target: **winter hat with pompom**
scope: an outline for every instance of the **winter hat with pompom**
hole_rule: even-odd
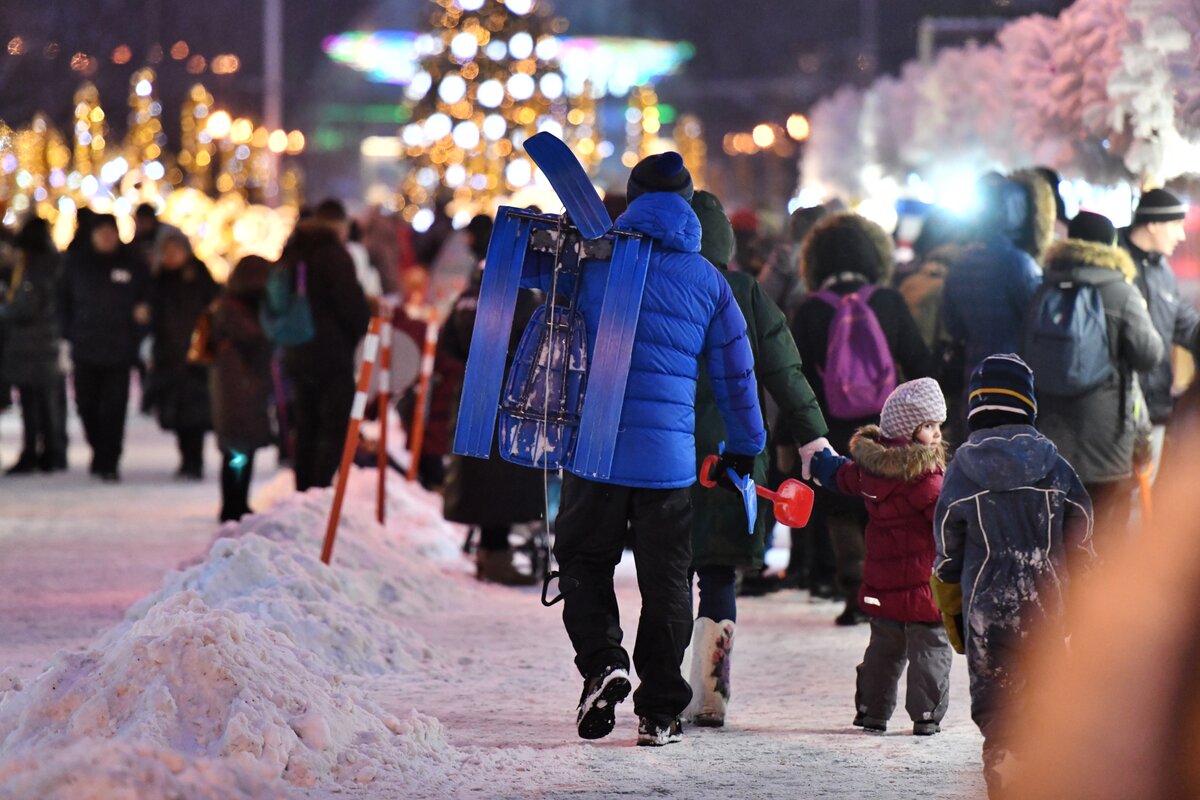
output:
[[[637,197],[643,194],[658,192],[676,193],[690,202],[694,192],[692,177],[685,166],[681,155],[673,150],[664,153],[649,156],[641,160],[632,170],[627,185],[627,198],[630,203]]]
[[[880,428],[884,438],[898,440],[911,440],[918,427],[927,422],[945,423],[947,415],[946,403],[941,389],[937,382],[930,378],[920,378],[899,385],[888,397],[881,411]]]

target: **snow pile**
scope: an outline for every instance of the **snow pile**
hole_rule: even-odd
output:
[[[0,675],[0,796],[11,790],[22,796],[75,796],[71,764],[91,763],[101,776],[91,797],[170,796],[199,800],[210,797],[268,797],[296,786],[367,784],[384,775],[390,785],[437,783],[461,757],[448,743],[440,722],[414,712],[403,721],[376,706],[353,675],[417,676],[444,668],[420,638],[398,626],[393,619],[458,606],[446,583],[456,581],[422,553],[454,553],[458,561],[457,530],[442,523],[434,505],[407,486],[391,487],[388,495],[396,526],[387,531],[372,520],[373,503],[347,502],[331,569],[318,561],[332,492],[316,491],[287,498],[268,511],[224,528],[205,561],[168,576],[162,590],[135,605],[122,623],[100,638],[91,651],[59,653],[43,673],[25,687],[11,675]],[[366,471],[350,484],[353,496],[366,492]],[[407,532],[423,528],[420,547],[409,542]]]

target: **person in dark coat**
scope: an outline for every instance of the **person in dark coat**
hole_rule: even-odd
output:
[[[270,408],[272,393],[271,363],[273,346],[262,330],[258,313],[265,292],[270,263],[258,256],[247,256],[240,260],[231,274],[223,292],[210,307],[209,353],[212,359],[208,372],[213,427],[222,456],[221,484],[222,504],[219,516],[221,521],[236,520],[251,512],[248,501],[255,451],[273,441]]]
[[[1092,504],[1078,476],[1049,440],[1033,427],[1039,413],[1032,371],[1017,355],[991,355],[978,365],[969,380],[968,441],[959,447],[946,473],[935,512],[933,530],[937,555],[933,572],[933,590],[953,647],[967,655],[972,716],[983,736],[983,765],[990,796],[1001,794],[1011,745],[1001,728],[1002,716],[1035,726],[1038,713],[1022,704],[1026,684],[1018,665],[1026,636],[1034,626],[1058,626],[1063,642],[1063,613],[1070,577],[1092,560]]]
[[[129,394],[130,371],[138,357],[138,348],[150,319],[150,284],[147,264],[128,246],[121,243],[115,218],[107,214],[94,214],[87,240],[69,250],[65,264],[61,310],[66,337],[71,345],[76,401],[86,437],[93,452],[90,472],[107,482],[118,482]]]
[[[1068,238],[1053,245],[1047,253],[1045,282],[1092,286],[1098,289],[1104,306],[1110,358],[1114,371],[1106,381],[1084,394],[1072,397],[1052,396],[1043,391],[1039,399],[1039,428],[1077,472],[1093,502],[1097,525],[1116,534],[1128,526],[1132,496],[1135,443],[1138,433],[1138,406],[1142,403],[1137,374],[1151,369],[1161,361],[1164,343],[1153,323],[1143,297],[1133,283],[1137,270],[1125,251],[1115,246],[1116,232],[1110,221],[1101,215],[1082,211],[1070,224]]]
[[[881,424],[861,427],[850,441],[850,458],[837,457],[827,450],[814,456],[812,473],[823,486],[866,499],[869,521],[866,531],[866,559],[857,605],[871,618],[871,637],[857,674],[854,724],[870,731],[885,732],[897,699],[897,684],[907,662],[906,708],[913,722],[913,735],[936,735],[948,706],[952,653],[929,582],[935,554],[931,530],[935,505],[941,489],[946,458],[940,428],[946,418],[946,403],[937,382],[928,377],[899,385],[888,398],[881,413]]]
[[[761,502],[752,535],[748,536],[746,513],[742,497],[726,492],[708,490],[696,482],[691,489],[694,512],[692,531],[692,568],[699,581],[699,604],[693,631],[691,677],[693,697],[687,713],[698,726],[723,726],[730,690],[730,661],[736,626],[736,571],[762,568],[767,531],[775,523],[772,504]],[[827,427],[814,394],[802,372],[800,358],[783,314],[768,296],[762,284],[747,273],[728,271],[734,243],[733,230],[716,195],[696,190],[691,204],[701,223],[701,254],[720,270],[744,316],[760,394],[760,408],[765,408],[763,390],[774,398],[787,422],[790,447],[819,450],[827,446]],[[696,437],[697,475],[706,456],[717,453],[719,444],[726,440],[726,429],[705,370],[702,366],[696,394]],[[766,449],[756,457],[751,475],[757,484],[766,484],[769,456]]]
[[[1147,301],[1150,316],[1164,343],[1163,356],[1150,368],[1139,372],[1139,380],[1146,399],[1153,428],[1151,480],[1155,480],[1174,404],[1172,390],[1174,375],[1172,353],[1174,344],[1194,352],[1200,349],[1200,314],[1193,305],[1181,298],[1176,278],[1168,259],[1186,236],[1184,225],[1187,207],[1179,198],[1163,189],[1147,191],[1140,199],[1131,227],[1120,232],[1120,244],[1132,257],[1137,273],[1134,283]]]
[[[197,321],[216,297],[220,290],[204,263],[195,256],[187,239],[182,233],[172,233],[163,238],[158,258],[159,267],[152,280],[152,368],[149,376],[157,401],[155,406],[160,427],[175,432],[181,459],[177,477],[199,481],[203,476],[204,435],[211,427],[207,369],[204,365],[189,363],[188,352]]]
[[[450,456],[444,495],[444,515],[447,520],[479,527],[480,535],[476,556],[477,579],[508,585],[531,585],[537,581],[534,576],[522,573],[514,565],[509,535],[513,525],[541,519],[545,514],[543,472],[506,462],[500,455],[497,442],[493,441],[491,456],[486,460],[455,455]],[[461,374],[469,353],[483,271],[477,271],[469,287],[456,301],[438,343],[438,353],[447,382]],[[532,292],[522,291],[518,295],[509,349],[513,353],[538,303]],[[462,392],[460,380],[455,394]]]
[[[902,297],[895,289],[887,288],[892,268],[892,240],[875,224],[856,214],[840,213],[822,219],[812,230],[802,250],[802,274],[811,293],[825,288],[843,296],[872,284],[877,286],[867,303],[876,316],[898,370],[905,380],[928,376],[930,368],[929,352]],[[837,584],[846,607],[838,619],[839,625],[854,625],[867,620],[858,609],[857,598],[862,575],[863,545],[866,511],[861,499],[841,496],[819,487],[810,528],[829,531],[837,566]],[[877,418],[838,419],[830,415],[823,378],[835,308],[819,298],[810,295],[798,308],[790,324],[806,377],[816,394],[830,429],[828,437],[835,452],[845,452],[852,434],[863,425],[874,423]]]
[[[12,282],[0,306],[0,323],[7,326],[0,363],[0,382],[16,386],[20,398],[24,429],[23,448],[18,461],[6,471],[10,474],[63,470],[67,468],[65,410],[60,404],[63,376],[59,366],[59,340],[58,288],[61,259],[51,239],[47,222],[39,217],[31,217],[16,236],[17,263]]]
[[[297,491],[330,486],[337,471],[348,425],[355,391],[354,360],[356,347],[365,334],[370,321],[370,310],[364,293],[356,278],[353,262],[333,231],[319,222],[305,221],[299,224],[284,249],[280,262],[296,276],[299,264],[305,263],[306,289],[315,331],[312,339],[306,343],[284,348],[284,364],[292,390],[294,403],[295,457],[294,465]]]

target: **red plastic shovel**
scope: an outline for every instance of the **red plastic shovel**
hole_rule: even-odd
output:
[[[754,486],[757,495],[772,502],[776,520],[790,527],[803,528],[810,519],[814,501],[814,492],[810,487],[796,479],[787,479],[780,484],[777,490],[773,491],[759,485]],[[701,472],[698,478],[702,486],[713,489],[717,482],[709,477],[719,458],[717,455],[709,455],[703,462]]]

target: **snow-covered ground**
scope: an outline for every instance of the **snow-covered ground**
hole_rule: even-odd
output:
[[[330,493],[290,494],[288,474],[272,475],[272,454],[259,459],[256,505],[266,510],[235,525],[216,525],[216,482],[176,483],[174,442],[143,418],[132,418],[121,485],[90,483],[83,449],[72,450],[72,473],[0,480],[0,798],[534,797],[961,798],[982,796],[978,733],[969,719],[965,664],[956,658],[950,711],[939,736],[914,738],[901,707],[888,735],[868,735],[851,727],[854,668],[868,639],[866,626],[842,630],[831,623],[839,608],[792,591],[740,601],[729,724],[722,730],[688,729],[683,743],[660,749],[634,748],[636,720],[627,701],[610,738],[588,743],[574,737],[574,708],[581,685],[557,609],[542,609],[535,591],[479,585],[460,551],[462,530],[440,520],[439,500],[396,477],[389,485],[389,525],[373,522],[374,472],[354,475],[331,570],[318,561]],[[631,644],[637,612],[636,585],[628,559],[619,569],[619,593]],[[10,464],[20,420],[11,413],[0,416],[0,451]]]

